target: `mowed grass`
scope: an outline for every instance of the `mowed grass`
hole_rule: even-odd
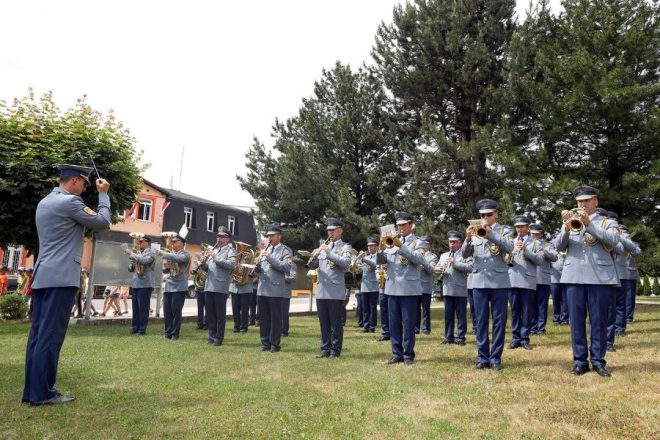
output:
[[[440,345],[444,324],[441,309],[433,309],[433,334],[417,338],[415,366],[385,364],[390,355],[389,343],[375,341],[378,334],[363,334],[354,328],[354,314],[349,314],[341,359],[314,359],[320,342],[317,317],[292,317],[290,337],[283,339],[282,353],[261,352],[257,329],[251,327],[248,335],[233,334],[229,327],[223,347],[207,346],[204,332],[195,329],[192,323],[184,324],[180,341],[172,342],[161,337],[162,325],[150,325],[147,337],[129,336],[127,326],[71,326],[62,351],[57,388],[78,397],[71,405],[33,408],[19,403],[22,389],[25,346],[29,325],[0,322],[0,439],[178,438],[358,438],[470,438],[645,439],[660,438],[660,307],[637,305],[636,318],[625,337],[617,341],[619,350],[606,358],[613,377],[607,380],[592,373],[577,378],[569,373],[572,363],[569,328],[548,325],[548,335],[533,337],[534,351],[504,349],[503,371],[476,371],[474,365],[476,349],[473,335],[469,334],[467,346]]]

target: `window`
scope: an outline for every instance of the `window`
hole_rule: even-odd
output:
[[[151,221],[152,205],[153,202],[151,200],[139,199],[139,206],[138,215],[137,219],[141,221],[150,222]]]
[[[212,232],[216,231],[215,230],[215,213],[213,212],[207,212],[207,231]]]
[[[236,234],[235,233],[235,225],[236,221],[235,217],[230,215],[228,218],[227,226],[232,235]]]
[[[184,223],[187,228],[192,228],[193,210],[193,208],[188,207],[184,207]]]

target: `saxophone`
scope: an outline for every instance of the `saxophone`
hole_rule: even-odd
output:
[[[177,232],[164,232],[160,235],[165,239],[167,253],[174,253],[173,244],[173,239],[177,236]],[[169,261],[170,273],[173,278],[176,278],[180,275],[181,271],[179,264],[173,261]]]
[[[128,234],[133,239],[133,245],[132,252],[138,255],[141,251],[139,245],[140,241],[145,235],[144,233],[136,232],[132,232]],[[144,275],[144,266],[131,259],[131,266],[135,271],[138,276]]]

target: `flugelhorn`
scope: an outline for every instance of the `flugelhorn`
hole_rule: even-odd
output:
[[[394,224],[391,224],[380,227],[380,247],[390,248],[400,245],[400,239],[401,235],[398,232]]]
[[[485,238],[487,234],[487,230],[481,219],[471,219],[473,220],[468,220],[469,224],[472,229],[473,233],[480,238]]]
[[[581,231],[584,227],[581,218],[581,214],[585,210],[582,208],[574,208],[570,210],[564,210],[561,215],[564,222],[568,224],[569,230],[573,232],[577,232]]]

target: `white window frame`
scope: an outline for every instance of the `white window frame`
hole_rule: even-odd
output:
[[[185,226],[189,229],[193,228],[192,227],[193,212],[194,212],[193,208],[189,207],[184,207],[184,222]]]
[[[207,216],[206,221],[207,231],[210,232],[215,232],[215,212],[207,211]]]
[[[234,234],[236,221],[236,217],[231,215],[228,215],[227,224],[227,226],[229,230],[232,235]]]
[[[152,218],[153,210],[153,201],[146,199],[138,199],[139,206],[137,208],[136,216],[138,221],[147,222],[151,222]],[[148,213],[147,218],[140,217],[140,212],[143,204],[145,206],[144,213]]]

